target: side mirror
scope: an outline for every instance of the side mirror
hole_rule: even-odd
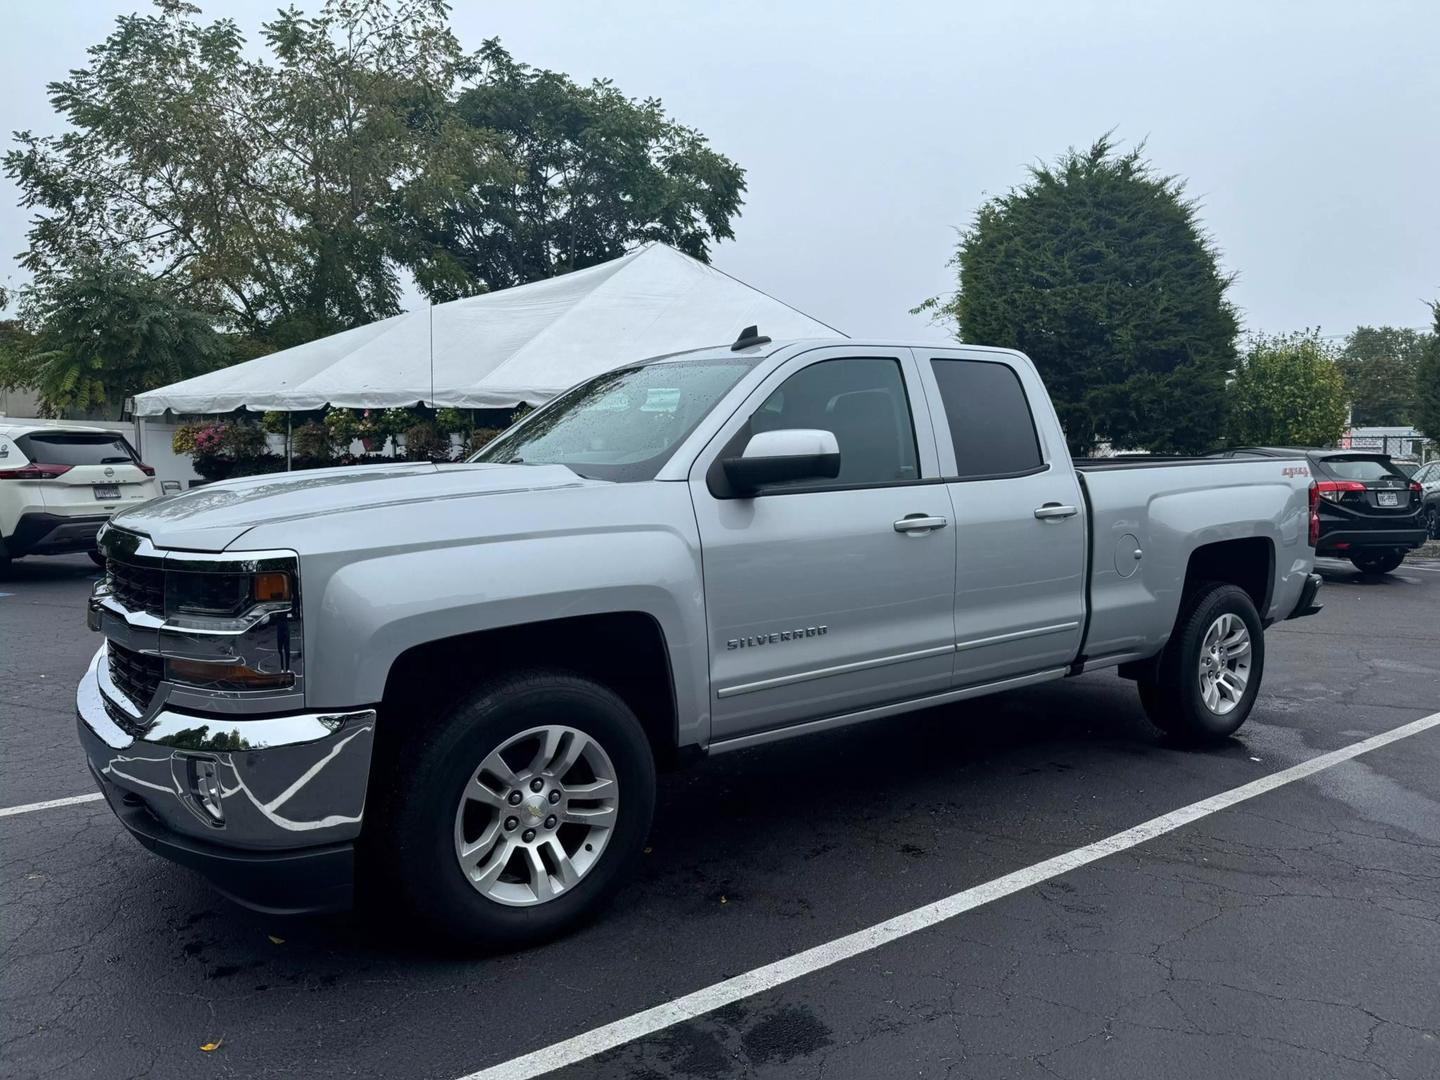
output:
[[[808,480],[833,479],[839,475],[841,461],[837,439],[831,431],[817,429],[783,429],[758,433],[751,438],[740,457],[723,459],[722,466],[726,479],[735,494],[741,497],[753,496],[763,485]]]

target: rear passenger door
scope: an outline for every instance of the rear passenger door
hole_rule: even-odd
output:
[[[1086,547],[1084,503],[1068,452],[1058,441],[1059,425],[1039,377],[1019,357],[1001,352],[917,348],[916,357],[934,410],[938,450],[954,510],[957,546],[955,686],[968,686],[1065,666],[1074,659],[1082,641]],[[1036,412],[1046,421],[1037,426]]]

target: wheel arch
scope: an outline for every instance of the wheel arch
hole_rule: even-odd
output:
[[[496,673],[524,668],[552,668],[593,680],[615,692],[637,716],[659,764],[675,760],[680,742],[678,701],[670,649],[659,621],[649,612],[633,610],[589,614],[495,627],[426,641],[404,650],[389,667],[380,707],[372,769],[393,758],[394,743],[415,730],[414,724],[451,706],[489,672]]]
[[[1184,586],[1185,593],[1206,582],[1222,582],[1236,585],[1249,595],[1263,622],[1270,607],[1274,590],[1276,554],[1274,541],[1265,535],[1224,540],[1198,546],[1191,553],[1187,562]]]

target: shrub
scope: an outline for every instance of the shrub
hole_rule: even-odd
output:
[[[482,449],[501,434],[501,429],[489,428],[477,428],[470,432],[466,445],[467,454],[476,452]]]
[[[310,421],[293,430],[291,437],[291,450],[292,458],[319,459],[329,460],[332,456],[331,442],[332,438],[331,433],[324,424]]]
[[[451,457],[451,443],[448,433],[442,431],[434,423],[426,421],[412,426],[405,431],[406,445],[406,459],[412,461],[449,461]]]

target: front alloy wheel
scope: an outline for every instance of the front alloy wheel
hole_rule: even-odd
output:
[[[454,849],[461,871],[476,890],[497,903],[522,907],[544,903],[578,884],[603,855],[618,817],[620,790],[614,766],[601,745],[574,727],[555,725],[524,730],[488,755],[466,786],[455,814]]]
[[[393,899],[409,911],[412,925],[462,944],[487,948],[512,948],[556,937],[593,915],[616,890],[643,847],[653,815],[656,782],[654,755],[644,729],[628,704],[606,685],[569,672],[537,668],[484,679],[447,711],[432,717],[414,714],[401,705],[381,715],[395,733],[391,754],[372,769],[373,804],[366,806],[367,835],[361,861],[366,895],[372,900]]]

